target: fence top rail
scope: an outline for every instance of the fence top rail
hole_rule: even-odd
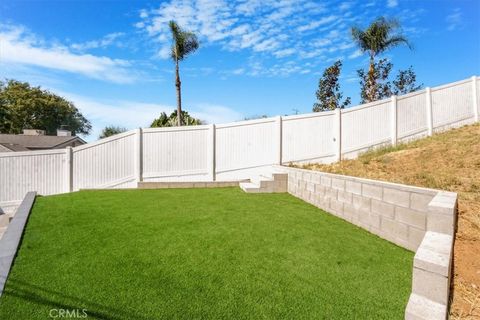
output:
[[[0,152],[0,158],[14,157],[31,156],[51,155],[56,154],[63,154],[65,153],[65,149],[48,149],[46,150],[37,150],[31,151],[11,152]]]
[[[373,107],[384,104],[387,104],[391,102],[391,98],[388,98],[386,99],[375,101],[365,104],[360,105],[353,107],[342,109],[341,108],[341,113],[344,114],[353,112],[358,110],[365,109]]]
[[[422,89],[422,90],[415,91],[410,93],[398,96],[397,97],[397,101],[400,101],[409,98],[424,94],[426,93],[426,89]]]
[[[277,117],[268,117],[270,118],[265,118],[250,120],[241,121],[223,124],[218,124],[217,123],[216,128],[220,129],[225,128],[242,126],[246,126],[258,124],[267,123],[272,123],[276,121]]]
[[[472,77],[470,77],[470,78],[454,82],[453,82],[446,84],[430,88],[432,92],[437,91],[442,89],[446,89],[452,87],[458,86],[463,84],[468,83],[472,81]]]
[[[131,130],[118,134],[105,138],[98,140],[97,141],[82,145],[72,148],[72,149],[74,153],[83,150],[100,145],[113,141],[121,139],[136,134],[136,129],[132,130]]]
[[[282,116],[282,121],[287,121],[303,119],[308,118],[312,118],[328,116],[333,116],[335,115],[335,111],[325,111],[321,112],[315,112],[311,113],[294,115]]]
[[[186,131],[194,131],[205,130],[209,130],[211,126],[209,125],[199,125],[197,126],[189,126],[171,127],[151,128],[146,128],[142,130],[144,134],[145,133],[165,132]]]

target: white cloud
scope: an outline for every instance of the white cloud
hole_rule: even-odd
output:
[[[391,8],[395,8],[394,7],[398,6],[398,0],[387,0],[387,7]]]
[[[334,15],[329,15],[331,16],[324,17],[319,20],[310,22],[306,25],[301,26],[297,28],[297,31],[302,32],[314,29],[320,26],[336,20],[338,17]]]
[[[347,1],[338,6],[327,7],[323,4],[310,0],[238,0],[234,1],[218,0],[170,0],[162,3],[156,9],[141,12],[137,26],[149,36],[157,47],[157,56],[161,58],[168,58],[171,44],[171,37],[168,27],[168,21],[175,20],[184,28],[194,32],[199,36],[202,46],[218,45],[221,49],[233,52],[240,51],[247,51],[251,57],[264,57],[269,55],[276,58],[305,59],[311,59],[319,56],[323,51],[312,45],[312,41],[301,33],[311,34],[314,29],[323,40],[316,45],[330,45],[337,50],[344,50],[341,46],[350,36],[345,23],[351,24],[352,14],[350,9],[357,4],[352,1]],[[250,69],[244,73],[252,75],[270,74],[273,72],[260,70],[252,64],[248,64]],[[279,69],[271,65],[264,67],[277,73]],[[284,68],[285,73],[290,73],[293,68]],[[301,54],[294,55],[298,50]]]
[[[0,41],[1,45],[0,56],[0,64],[14,64],[32,66],[68,72],[78,74],[92,78],[118,83],[128,83],[133,82],[135,78],[130,70],[130,62],[126,60],[114,59],[103,56],[97,56],[89,54],[78,54],[71,52],[68,48],[58,45],[45,45],[44,41],[39,40],[36,36],[27,32],[24,28],[16,26],[0,26]]]
[[[99,48],[104,48],[109,46],[115,43],[117,39],[125,35],[123,32],[118,32],[114,33],[111,33],[98,40],[86,41],[88,42],[82,43],[75,43],[71,45],[71,48],[75,50],[82,51]]]
[[[279,50],[274,52],[274,54],[277,58],[281,58],[293,55],[296,51],[294,48],[287,48],[285,49]]]
[[[354,59],[361,56],[363,54],[361,50],[358,49],[348,56],[349,59]]]
[[[447,26],[447,30],[449,31],[453,31],[462,27],[463,27],[462,16],[462,14],[459,8],[457,8],[453,10],[453,12],[446,17]]]

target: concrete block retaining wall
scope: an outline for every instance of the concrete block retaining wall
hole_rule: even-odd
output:
[[[297,197],[341,218],[346,220],[404,248],[416,252],[414,260],[412,278],[412,291],[405,314],[405,319],[446,319],[448,307],[453,245],[456,222],[457,204],[457,197],[455,193],[340,175],[280,166],[275,166],[277,171],[288,173],[288,192]]]

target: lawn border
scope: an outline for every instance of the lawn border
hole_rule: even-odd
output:
[[[404,248],[415,252],[412,277],[412,291],[405,312],[405,319],[447,319],[453,258],[453,248],[457,214],[457,193],[368,179],[283,166],[274,166],[275,170],[288,174],[288,192],[294,196],[312,204],[326,211]]]
[[[36,198],[36,192],[28,192],[25,196],[3,236],[0,240],[0,296],[2,295],[12,265],[22,238],[23,232],[27,221]]]

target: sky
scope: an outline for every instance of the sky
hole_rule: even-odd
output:
[[[201,48],[180,64],[183,108],[196,117],[210,123],[224,123],[263,115],[272,116],[311,112],[319,79],[325,68],[339,59],[344,63],[339,82],[344,95],[352,98],[353,106],[359,104],[360,86],[356,70],[368,67],[368,57],[358,50],[350,35],[350,27],[355,26],[363,28],[379,16],[398,19],[404,33],[413,45],[413,50],[405,46],[394,48],[383,55],[394,64],[393,77],[398,70],[413,66],[419,82],[426,86],[434,86],[480,75],[480,0],[367,0],[363,1],[261,0],[223,1],[219,0],[152,1],[130,0],[77,0],[48,1],[2,0],[0,4],[0,78],[20,80],[47,89],[72,101],[93,125],[92,133],[85,138],[89,141],[96,140],[102,128],[110,124],[129,128],[147,127],[162,112],[171,113],[175,108],[174,64],[169,58],[171,39],[168,29],[168,21],[175,20],[184,28],[198,34]]]

